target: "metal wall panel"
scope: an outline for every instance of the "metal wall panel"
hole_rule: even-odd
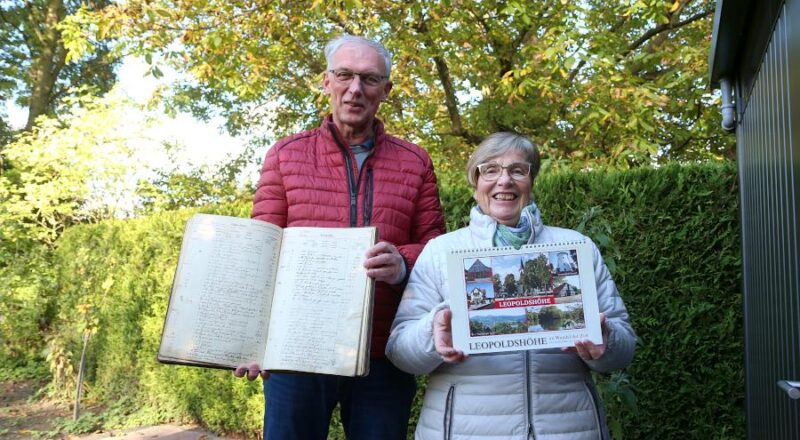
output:
[[[782,6],[759,70],[753,74],[738,78],[737,96],[750,95],[740,109],[737,138],[740,173],[745,327],[745,356],[748,439],[800,439],[800,402],[789,398],[777,385],[777,380],[800,380],[800,250],[798,244],[800,204],[800,42],[800,0],[789,0]]]

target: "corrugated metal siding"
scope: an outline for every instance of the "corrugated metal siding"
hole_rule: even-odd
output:
[[[800,402],[792,400],[775,384],[780,379],[800,380],[800,271],[798,242],[800,205],[799,129],[800,119],[800,73],[797,68],[800,56],[798,0],[791,7],[783,6],[760,69],[754,78],[741,78],[737,92],[742,92],[742,84],[753,84],[737,132],[742,208],[742,225],[745,309],[747,408],[748,438],[753,439],[800,439]]]

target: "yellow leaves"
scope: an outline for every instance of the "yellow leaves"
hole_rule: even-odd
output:
[[[78,304],[76,307],[80,315],[87,315],[92,310],[93,306],[93,305],[88,303],[84,303],[82,304]]]
[[[678,10],[678,9],[681,5],[681,4],[680,0],[676,0],[672,5],[669,10],[670,13],[673,13]]]
[[[194,42],[195,40],[195,32],[191,29],[186,29],[181,37],[181,41],[185,44],[190,44]]]
[[[109,276],[102,284],[101,286],[102,290],[106,293],[110,291],[110,289],[114,283],[114,280],[112,276]]]

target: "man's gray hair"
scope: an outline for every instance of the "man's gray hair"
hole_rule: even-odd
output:
[[[369,46],[377,51],[384,60],[385,70],[385,75],[390,77],[392,61],[392,55],[384,46],[376,41],[361,37],[347,34],[343,34],[329,41],[326,45],[324,51],[327,63],[327,69],[332,69],[333,57],[336,51],[342,46],[346,44],[357,44]]]
[[[511,151],[518,151],[523,153],[531,166],[530,175],[532,184],[535,179],[540,169],[540,159],[537,147],[526,137],[516,133],[506,132],[497,132],[486,137],[479,145],[470,157],[466,166],[467,178],[470,184],[474,189],[477,185],[478,175],[478,165],[499,157]]]

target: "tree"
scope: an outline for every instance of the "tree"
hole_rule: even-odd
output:
[[[554,306],[545,306],[540,309],[539,314],[539,320],[542,326],[547,329],[551,330],[555,324],[558,320],[562,319],[562,312],[558,307]]]
[[[508,296],[514,296],[517,292],[517,286],[515,278],[513,274],[510,273],[505,276],[504,282],[504,289]]]
[[[485,324],[479,321],[473,320],[469,320],[470,330],[470,335],[475,336],[482,335],[486,335],[490,333],[490,328]]]
[[[130,116],[132,110],[125,101],[112,96],[101,99],[78,93],[78,97],[67,97],[59,105],[63,110],[60,119],[43,115],[31,130],[20,134],[2,150],[10,165],[0,177],[0,286],[0,316],[14,319],[0,319],[0,340],[4,341],[0,353],[4,366],[16,366],[29,371],[31,366],[43,366],[43,346],[55,314],[60,289],[54,282],[52,251],[58,238],[66,228],[79,223],[89,223],[112,218],[126,209],[131,200],[125,197],[125,183],[135,169],[126,145],[144,127]],[[63,359],[65,351],[49,350],[50,359]]]
[[[497,322],[491,329],[491,334],[496,335],[512,334],[525,332],[527,329],[518,324],[509,322]]]
[[[168,162],[172,165],[157,171],[154,177],[139,179],[135,193],[141,205],[136,211],[140,214],[190,207],[197,207],[243,199],[251,199],[254,188],[252,182],[241,184],[238,180],[242,169],[255,162],[253,148],[249,147],[238,156],[234,157],[215,167],[204,165],[185,171],[179,167],[175,157],[177,148],[173,146],[165,146],[172,159]]]
[[[112,96],[102,99],[83,96],[79,98],[66,98],[63,105],[70,110],[62,115],[61,120],[44,116],[31,131],[23,133],[5,147],[4,153],[12,168],[0,177],[0,235],[3,239],[0,250],[16,255],[28,246],[20,247],[20,243],[41,243],[51,247],[65,228],[78,223],[93,222],[114,217],[127,203],[124,199],[124,182],[133,170],[127,145],[132,133],[136,133],[141,127],[131,118],[126,117],[125,102]],[[0,261],[7,262],[14,260],[4,253]]]
[[[535,290],[542,290],[548,287],[550,276],[550,271],[548,267],[548,262],[547,258],[544,254],[540,254],[537,258],[526,261],[520,275],[520,284],[522,285],[525,292],[532,292]]]
[[[502,287],[503,287],[499,274],[493,274],[492,278],[493,286],[495,294],[496,295],[500,294],[503,290]]]
[[[131,51],[152,59],[154,75],[164,63],[191,74],[192,80],[176,84],[166,96],[172,107],[192,110],[201,117],[220,111],[232,132],[270,123],[278,135],[316,125],[327,107],[318,82],[326,63],[321,55],[323,42],[342,31],[381,39],[395,55],[394,90],[381,112],[391,131],[423,144],[432,154],[442,175],[457,174],[478,140],[496,130],[514,130],[532,137],[542,148],[545,166],[640,166],[671,160],[691,161],[734,157],[734,138],[720,135],[715,99],[708,94],[706,63],[714,4],[711,0],[629,1],[610,4],[598,0],[541,2],[444,0],[399,3],[382,0],[306,1],[286,2],[270,0],[236,1],[130,0],[84,16],[86,29],[95,24],[99,38],[118,38]]]
[[[34,0],[18,1],[12,0],[0,2],[0,96],[4,100],[13,100],[19,105],[28,109],[28,115],[25,130],[30,131],[40,115],[55,115],[63,98],[76,93],[87,93],[100,94],[110,89],[115,81],[113,61],[106,43],[82,40],[82,58],[70,59],[62,37],[66,17],[82,7],[89,11],[109,5],[106,0],[88,2],[64,0]]]

